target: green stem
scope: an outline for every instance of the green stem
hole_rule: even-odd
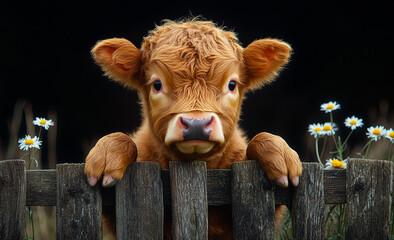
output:
[[[320,159],[322,159],[325,152],[327,140],[327,136],[324,136],[324,140],[322,150],[320,154]]]
[[[351,130],[347,137],[346,138],[343,144],[342,143],[343,148],[346,144],[349,138],[353,132],[355,130]]]
[[[316,154],[318,161],[321,165],[323,168],[324,166],[321,161],[319,154],[318,142],[319,138],[317,137],[315,141],[315,148]]]
[[[388,160],[394,162],[394,152],[391,156],[391,159]],[[391,145],[391,144],[390,143],[390,145]]]
[[[364,158],[365,158],[367,154],[365,155],[361,154],[365,151],[364,150],[368,148],[369,150],[369,147],[374,139],[371,139],[371,140],[367,142],[367,143],[363,148],[360,153],[361,157]]]
[[[33,212],[31,208],[29,207],[28,206],[29,218],[29,219],[31,223],[32,232],[32,236],[31,236],[33,240],[35,239],[34,223],[33,216]]]
[[[333,126],[333,117],[332,112],[329,113],[330,117],[330,121]]]
[[[24,157],[31,154],[29,153],[31,152],[28,152],[26,153],[19,159],[24,160]]]
[[[40,127],[39,130],[38,139],[40,139],[41,131],[42,131],[42,127]]]
[[[343,160],[342,153],[343,149],[342,151],[342,146],[343,145],[339,146],[335,138],[333,129],[332,128],[331,130],[331,134],[333,138],[334,142],[334,143],[338,152],[338,153],[340,160]],[[333,128],[334,127],[333,116],[332,112],[330,112],[330,117],[331,127]]]
[[[362,148],[360,154],[361,158],[365,158],[365,155],[363,155],[364,150],[372,143],[373,139],[373,138],[366,143],[368,144],[365,144],[364,148],[363,146],[363,150]]]
[[[30,168],[32,157],[32,152],[31,154],[32,149],[30,149],[29,152],[29,158],[27,170],[30,170]]]

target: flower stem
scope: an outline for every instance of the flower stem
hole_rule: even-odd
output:
[[[333,137],[334,143],[336,147],[339,157],[340,160],[343,160],[342,152],[343,152],[342,144],[338,145],[337,141],[336,141],[333,129],[331,129],[331,136]],[[332,112],[329,113],[330,117],[331,126],[332,128],[334,127],[333,116]]]
[[[360,154],[362,158],[366,158],[368,154],[369,150],[371,144],[374,139],[371,139],[363,148],[360,153]],[[361,154],[363,153],[365,149],[367,149],[366,152],[366,154],[364,155]]]
[[[40,139],[41,131],[42,131],[42,127],[40,127],[39,130],[38,139]]]
[[[32,159],[32,149],[30,149],[29,152],[29,158],[27,170],[30,170],[30,167]]]
[[[320,154],[320,159],[324,157],[323,156],[325,152],[327,140],[327,136],[325,134],[324,139],[322,150]]]
[[[318,142],[319,138],[316,138],[315,143],[315,148],[316,154],[318,161],[323,168],[324,166],[321,161],[319,154]]]
[[[345,146],[349,138],[353,132],[355,130],[352,129],[349,133],[345,140],[343,144],[343,148]]]

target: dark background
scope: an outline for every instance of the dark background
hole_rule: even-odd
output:
[[[249,94],[244,104],[241,126],[245,129],[250,138],[263,130],[280,135],[298,152],[304,161],[311,160],[310,146],[314,139],[307,134],[308,123],[328,121],[328,116],[319,111],[320,104],[331,100],[339,102],[343,107],[334,114],[345,135],[343,121],[348,116],[355,115],[363,118],[366,126],[352,137],[353,145],[366,141],[365,128],[373,124],[386,124],[387,128],[393,127],[393,103],[394,1],[360,1],[356,2],[338,1],[273,1],[205,2],[180,1],[176,3],[145,1],[134,2],[130,1],[15,1],[11,3],[2,3],[1,9],[0,68],[0,139],[3,150],[8,147],[9,125],[15,103],[22,98],[32,103],[34,115],[46,117],[49,111],[57,112],[57,158],[59,162],[82,162],[92,144],[101,136],[116,131],[131,132],[137,128],[140,122],[140,115],[137,94],[103,77],[100,69],[93,63],[89,50],[99,40],[114,37],[125,37],[139,47],[143,37],[164,19],[174,20],[184,16],[199,15],[235,31],[244,47],[256,39],[267,37],[279,38],[291,44],[294,50],[290,63],[273,84]],[[25,136],[22,128],[18,137]]]

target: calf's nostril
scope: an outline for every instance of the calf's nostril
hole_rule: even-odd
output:
[[[181,125],[186,129],[188,129],[191,123],[191,121],[190,121],[191,119],[189,119],[181,117],[180,119],[181,121]]]

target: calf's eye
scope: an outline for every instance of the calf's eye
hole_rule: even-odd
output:
[[[153,84],[153,86],[154,90],[158,92],[158,91],[162,90],[162,82],[160,80],[156,80]]]
[[[234,91],[236,87],[236,82],[234,81],[230,81],[228,85],[228,89],[231,91]]]

